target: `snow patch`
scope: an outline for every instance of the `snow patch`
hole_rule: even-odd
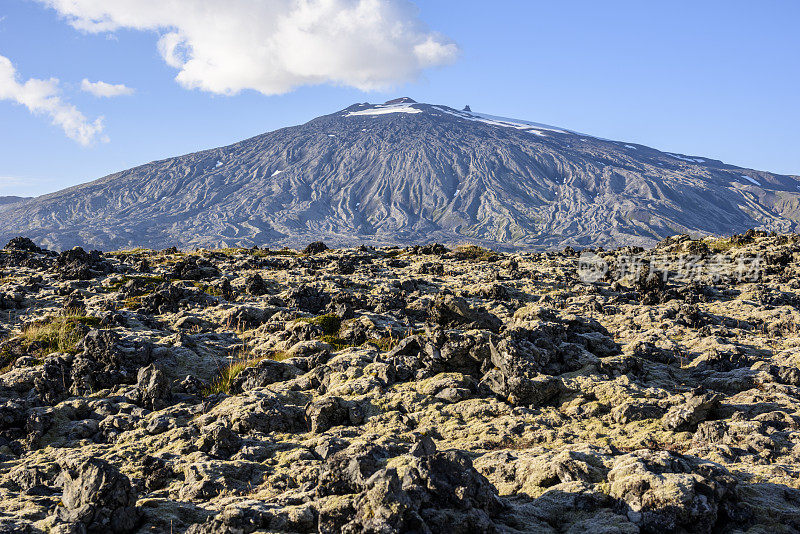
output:
[[[665,153],[672,157],[680,160],[692,163],[704,163],[705,161],[704,159],[700,158],[692,158],[672,153]]]
[[[359,116],[382,115],[394,113],[408,113],[412,114],[421,113],[423,110],[413,107],[415,104],[403,103],[398,104],[382,105],[376,105],[370,108],[353,112],[348,112],[344,117]]]
[[[627,148],[635,150],[638,148],[632,145],[626,144],[624,146]]]
[[[592,137],[599,140],[605,140],[605,139],[584,134],[574,131],[545,124],[523,120],[497,116],[469,111],[458,111],[442,106],[432,106],[437,110],[462,119],[473,121],[500,127],[512,128],[528,132],[543,137],[548,137],[544,132],[551,132],[563,134],[571,134],[586,137]]]
[[[272,173],[271,177],[277,176],[283,172],[282,170],[276,170],[276,171]]]
[[[217,168],[222,166],[223,164],[224,163],[220,160],[217,160],[215,166]]]
[[[459,189],[457,189],[454,194],[454,198],[455,197],[459,194],[461,190]]]
[[[739,175],[743,178],[758,186],[761,186],[761,184],[756,180],[746,175]]]
[[[560,133],[575,133],[570,131],[543,124],[520,120],[472,112],[461,111],[457,111],[438,106],[435,106],[438,110],[462,119],[478,122],[500,127],[512,128],[529,132],[542,136],[547,136],[540,130],[550,131]]]
[[[490,115],[479,113],[471,113],[478,121],[490,124],[526,130],[532,129],[551,131],[558,133],[574,133],[563,129],[539,123]]]

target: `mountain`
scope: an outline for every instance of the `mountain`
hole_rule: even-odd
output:
[[[504,249],[530,249],[581,246],[651,245],[663,237],[680,233],[727,234],[758,226],[781,231],[797,231],[800,220],[800,180],[796,177],[740,168],[707,158],[667,153],[636,144],[606,140],[557,127],[416,102],[406,97],[381,104],[357,104],[298,126],[284,128],[223,147],[146,164],[52,194],[20,201],[0,211],[0,240],[23,234],[47,246],[61,249],[77,245],[91,248],[249,246],[299,245],[319,238],[332,245],[439,242],[452,243],[471,242]]]
[[[0,196],[0,206],[5,206],[18,203],[29,198],[30,197],[8,196]]]

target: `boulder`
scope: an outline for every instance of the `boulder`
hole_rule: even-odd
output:
[[[58,519],[66,523],[78,523],[89,533],[109,533],[120,534],[133,531],[140,516],[136,507],[137,495],[128,478],[107,462],[98,458],[89,459],[69,459],[61,463],[62,471],[60,477],[63,484],[63,494],[60,505],[57,509]]]
[[[172,400],[171,383],[165,374],[153,364],[139,370],[137,377],[137,388],[139,395],[138,400],[141,405],[151,410],[159,410],[168,406]]]
[[[240,437],[228,428],[220,424],[215,424],[202,429],[200,438],[197,444],[198,449],[216,458],[227,459],[236,453],[240,449],[242,441]]]
[[[708,392],[701,394],[689,394],[683,402],[673,407],[662,417],[662,423],[665,429],[674,431],[695,429],[698,424],[706,420],[710,412],[717,408],[722,398],[720,394]]]
[[[181,280],[193,280],[197,281],[218,278],[221,274],[218,268],[213,264],[207,260],[196,256],[189,256],[175,263],[172,269],[170,277]]]
[[[304,248],[303,252],[304,254],[313,255],[321,253],[329,250],[328,246],[324,242],[320,241],[316,241],[311,243]]]
[[[274,383],[292,379],[302,374],[302,372],[294,366],[267,358],[266,358],[253,365],[244,369],[235,377],[231,380],[230,389],[233,393],[264,387]]]
[[[310,431],[314,433],[322,433],[335,426],[359,424],[363,422],[364,416],[363,412],[358,404],[336,397],[327,397],[311,402],[305,408],[306,418]]]
[[[619,500],[620,510],[645,533],[657,534],[690,532],[709,533],[713,531],[724,506],[734,495],[735,479],[721,466],[712,462],[677,455],[664,451],[641,450],[618,457],[608,475],[611,496]]]
[[[430,315],[430,320],[435,324],[445,327],[461,327],[468,326],[472,328],[483,329],[494,331],[498,331],[502,323],[498,318],[485,310],[481,308],[474,308],[463,298],[452,295],[438,296],[432,305]]]
[[[261,275],[257,273],[246,276],[245,281],[245,290],[248,294],[256,296],[264,295],[269,292],[269,288]]]
[[[286,293],[283,299],[289,307],[299,308],[298,309],[315,315],[321,313],[332,299],[325,291],[313,285],[305,284],[301,284],[289,289]]]
[[[366,490],[354,501],[355,517],[343,527],[345,531],[372,532],[472,532],[490,533],[499,531],[496,521],[505,509],[505,505],[489,482],[475,470],[468,457],[455,451],[446,451],[418,457],[411,456],[401,475],[396,468],[384,468],[374,473],[366,483]]]
[[[5,246],[5,250],[11,250],[28,252],[37,253],[42,253],[45,251],[37,246],[30,238],[24,237],[17,237],[10,240]]]

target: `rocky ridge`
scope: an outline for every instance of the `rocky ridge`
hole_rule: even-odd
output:
[[[427,246],[333,249],[315,242],[304,250],[228,249],[195,251],[50,252],[25,239],[14,239],[0,254],[0,327],[0,532],[57,533],[129,532],[248,533],[252,532],[747,533],[800,532],[800,288],[798,282],[799,236],[752,232],[723,239],[668,238],[653,249],[594,250],[591,259],[570,249],[546,253],[507,253],[472,247]],[[622,269],[634,263],[648,269]]]

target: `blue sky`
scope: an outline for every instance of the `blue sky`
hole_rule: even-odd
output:
[[[207,67],[182,85],[175,80],[182,67],[168,64],[157,44],[177,15],[164,13],[164,26],[141,30],[153,21],[129,23],[122,12],[111,31],[76,29],[75,12],[70,25],[63,0],[3,0],[0,10],[0,55],[10,61],[20,85],[30,79],[59,79],[50,86],[61,106],[75,106],[90,125],[102,115],[103,132],[93,132],[87,147],[53,122],[46,112],[35,113],[0,93],[0,195],[34,195],[50,192],[150,161],[226,144],[365,101],[378,102],[404,94],[421,101],[461,107],[469,103],[474,111],[548,123],[611,139],[640,143],[664,150],[714,158],[745,167],[800,175],[800,2],[792,0],[738,1],[501,1],[416,1],[416,13],[397,0],[391,15],[412,23],[414,36],[395,36],[407,51],[431,34],[437,47],[423,59],[385,60],[392,87],[369,90],[357,67],[362,63],[381,69],[382,56],[359,43],[339,42],[335,52],[344,58],[341,66],[303,58],[303,74],[280,75],[268,68],[257,82],[249,82],[252,66],[242,65],[239,72],[213,73]],[[225,68],[235,69],[241,63],[242,37],[220,31],[215,46],[227,53]],[[101,99],[81,89],[83,80],[125,85],[135,93]],[[78,0],[90,18],[102,2],[126,4],[129,0]],[[263,8],[273,0],[233,0],[244,13],[250,4]],[[259,24],[246,31],[248,39],[269,39]],[[235,95],[224,95],[228,82],[244,88]],[[265,51],[291,58],[292,50]],[[318,78],[319,85],[303,85],[305,80]],[[337,0],[343,6],[358,0]]]

